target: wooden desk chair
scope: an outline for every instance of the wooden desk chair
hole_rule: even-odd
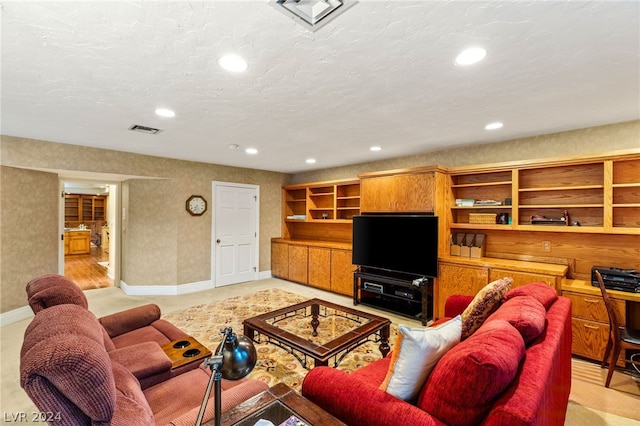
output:
[[[631,349],[640,350],[640,330],[621,327],[603,282],[600,272],[596,270],[595,272],[602,295],[609,317],[610,333],[602,363],[604,369],[607,359],[611,353],[609,360],[609,369],[604,387],[609,387],[610,383],[619,355],[622,350]],[[631,360],[625,356],[625,361],[634,364],[640,365],[640,362]]]

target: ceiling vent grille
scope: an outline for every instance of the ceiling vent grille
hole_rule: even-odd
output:
[[[148,134],[156,134],[160,132],[161,131],[160,129],[144,126],[135,124],[131,126],[130,125],[129,130],[130,130]]]

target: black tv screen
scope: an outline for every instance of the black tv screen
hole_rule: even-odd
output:
[[[353,217],[353,242],[352,261],[355,265],[413,274],[430,277],[437,277],[438,243],[438,217],[431,215],[418,215],[372,214]]]

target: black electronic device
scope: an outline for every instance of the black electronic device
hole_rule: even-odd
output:
[[[596,269],[600,272],[605,288],[609,289],[636,293],[640,293],[640,274],[634,269],[625,269],[612,267],[592,266],[592,285],[598,287],[598,282],[595,273]]]
[[[352,261],[355,265],[384,270],[402,272],[427,277],[437,277],[438,265],[438,217],[431,214],[365,214],[353,217],[353,242]]]

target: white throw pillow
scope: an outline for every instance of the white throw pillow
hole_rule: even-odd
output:
[[[379,388],[407,402],[416,398],[434,367],[443,355],[460,341],[461,336],[462,320],[460,314],[458,316],[436,327],[416,328],[400,325],[397,339],[387,375]]]

